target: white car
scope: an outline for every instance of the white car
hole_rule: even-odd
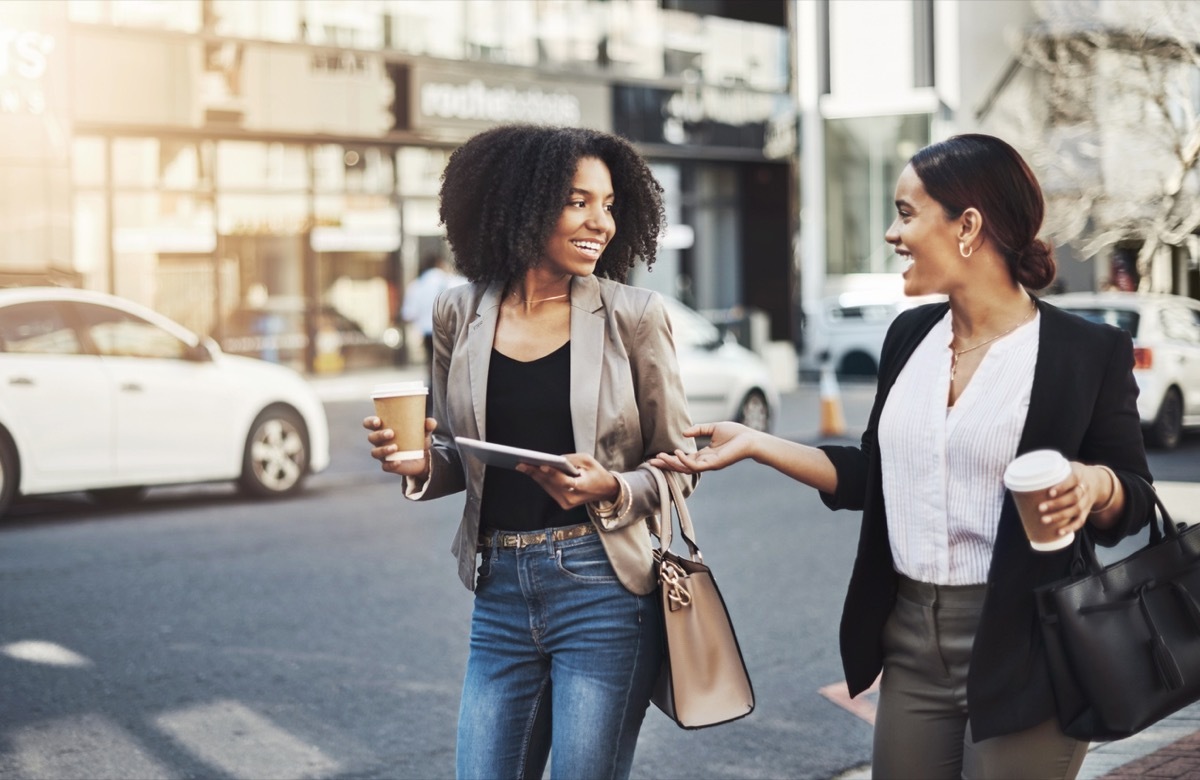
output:
[[[0,516],[16,496],[85,491],[102,504],[137,501],[149,486],[235,480],[246,494],[259,497],[286,496],[299,490],[308,474],[323,470],[329,464],[329,437],[324,407],[307,382],[295,371],[254,359],[224,354],[215,343],[140,305],[98,292],[55,288],[0,289]]]
[[[1134,376],[1139,388],[1138,408],[1148,443],[1167,449],[1177,446],[1185,428],[1200,427],[1200,301],[1176,295],[1117,292],[1075,293],[1046,296],[1045,301],[1087,319],[1119,327],[1130,333],[1133,338],[1135,358]]]
[[[856,377],[875,377],[878,371],[881,349],[887,330],[898,315],[904,310],[927,303],[945,300],[945,296],[938,295],[907,297],[898,291],[884,290],[865,290],[847,292],[822,299],[816,312],[807,312],[805,332],[805,366],[810,369],[820,369],[827,358],[838,375]]]
[[[730,337],[723,337],[719,328],[702,315],[674,299],[664,297],[676,345],[681,377],[693,422],[700,423],[734,420],[757,430],[769,431],[779,408],[779,397],[766,362],[754,352],[738,344]]]

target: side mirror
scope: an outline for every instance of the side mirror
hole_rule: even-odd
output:
[[[212,362],[216,344],[211,338],[205,338],[200,340],[197,344],[189,348],[185,354],[185,359],[194,362]]]

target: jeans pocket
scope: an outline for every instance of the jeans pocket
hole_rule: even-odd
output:
[[[617,583],[619,581],[603,547],[600,543],[562,547],[556,550],[556,563],[558,571],[574,581],[597,584]]]

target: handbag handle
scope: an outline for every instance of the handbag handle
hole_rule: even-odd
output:
[[[657,467],[647,465],[643,466],[652,472],[658,485],[660,504],[660,519],[659,530],[660,550],[668,550],[672,542],[674,515],[678,515],[681,534],[689,550],[692,561],[702,562],[702,556],[695,542],[695,531],[686,503],[677,485]],[[674,505],[674,514],[671,510]]]
[[[1153,485],[1137,474],[1126,475],[1145,484],[1150,488],[1150,493],[1153,498],[1155,509],[1151,509],[1151,516],[1149,524],[1149,533],[1150,539],[1147,548],[1161,544],[1165,540],[1173,540],[1179,538],[1179,531],[1163,502]],[[1083,563],[1092,574],[1100,575],[1104,568],[1097,557],[1094,549],[1095,543],[1089,532],[1081,535],[1087,541],[1081,544],[1082,555],[1084,559]],[[1163,525],[1160,530],[1159,522]]]

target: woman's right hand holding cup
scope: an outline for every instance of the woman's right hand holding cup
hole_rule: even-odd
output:
[[[404,460],[388,460],[388,456],[397,452],[398,448],[394,441],[394,432],[389,428],[384,428],[382,421],[378,416],[368,416],[363,421],[363,427],[368,430],[367,440],[372,445],[371,456],[381,462],[383,471],[399,475],[423,479],[429,475],[430,450],[432,446],[432,435],[437,426],[436,418],[427,417],[424,424],[425,432],[424,457]]]

